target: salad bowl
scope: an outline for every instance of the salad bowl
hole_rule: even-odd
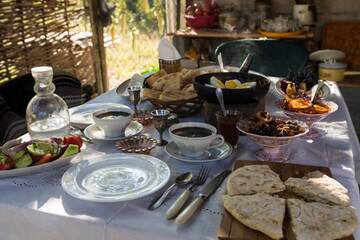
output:
[[[2,161],[9,164],[4,168],[4,163],[0,164],[2,167],[0,170],[0,178],[5,178],[22,176],[44,172],[69,164],[71,160],[79,154],[82,150],[86,149],[86,145],[82,142],[80,137],[76,137],[76,142],[74,136],[67,136],[61,139],[62,142],[55,142],[60,140],[60,138],[47,140],[32,140],[23,142],[19,139],[12,140],[0,147],[0,156],[9,160],[7,161]],[[52,155],[54,152],[52,148],[51,152],[45,152],[44,148],[40,149],[33,148],[33,145],[40,142],[52,143],[52,146],[59,146],[59,154],[56,155]],[[70,140],[70,142],[65,142]]]

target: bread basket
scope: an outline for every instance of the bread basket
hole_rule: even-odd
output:
[[[201,107],[202,109],[203,100],[198,97],[194,97],[194,98],[183,100],[165,101],[153,98],[147,98],[147,100],[153,104],[156,108],[160,109],[160,108],[169,110],[170,112],[175,113],[180,117],[190,116],[191,115],[195,114],[200,111]],[[150,88],[147,82],[147,79],[151,76],[149,76],[145,79],[144,84],[144,88]]]
[[[186,100],[172,101],[170,102],[166,101],[166,102],[156,99],[148,99],[156,108],[160,108],[169,110],[170,112],[175,113],[180,117],[183,117],[195,114],[200,111],[202,107],[203,101],[197,97],[192,99]]]

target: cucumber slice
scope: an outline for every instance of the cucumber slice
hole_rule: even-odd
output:
[[[61,157],[62,158],[68,157],[75,154],[79,152],[79,146],[77,145],[71,144],[70,143]]]
[[[23,151],[16,152],[14,159],[15,158],[14,160],[18,161],[17,160],[19,159],[25,154],[25,150],[21,150]]]
[[[1,153],[0,154],[0,164],[4,164],[7,163],[8,159],[8,157]]]
[[[39,141],[31,144],[27,146],[27,149],[30,154],[34,156],[42,156],[48,153],[52,153],[53,149],[53,147],[50,143],[44,142]]]
[[[30,155],[31,154],[25,154],[17,160],[16,163],[15,167],[18,168],[22,168],[27,167],[32,164],[33,161]]]
[[[60,146],[58,145],[53,145],[53,149],[51,154],[54,159],[58,158],[61,154],[62,152],[62,150]]]

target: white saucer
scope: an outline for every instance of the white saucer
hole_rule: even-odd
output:
[[[136,121],[131,121],[130,123],[125,129],[124,133],[116,137],[107,137],[102,129],[95,124],[93,124],[84,129],[84,135],[92,140],[111,141],[121,140],[121,139],[132,136],[136,135],[143,131],[143,127],[144,128],[142,124]]]
[[[224,159],[228,157],[232,154],[233,150],[233,148],[229,143],[225,142],[222,146],[214,148],[209,149],[204,152],[204,154],[198,157],[190,157],[182,154],[181,151],[174,142],[170,142],[164,148],[166,153],[170,156],[176,159],[184,162],[195,163],[202,163],[218,161]]]

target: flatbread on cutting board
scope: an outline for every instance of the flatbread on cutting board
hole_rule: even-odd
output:
[[[272,196],[268,194],[264,193],[260,193],[253,195],[239,195],[235,196],[223,195],[223,203],[224,207],[232,216],[243,224],[250,228],[254,229],[261,232],[265,234],[273,239],[282,239],[283,235],[282,226],[285,213],[285,200],[281,198]]]
[[[287,190],[291,191],[297,195],[302,197],[307,200],[311,200],[319,202],[332,204],[344,206],[350,206],[350,199],[348,195],[348,190],[336,180],[326,175],[319,171],[315,171],[309,173],[302,178],[289,178],[285,183]]]
[[[307,202],[297,199],[287,199],[287,208],[288,208],[290,217],[292,230],[297,240],[331,240],[338,239],[349,236],[357,229],[357,222],[356,211],[354,207],[334,206],[317,202]]]
[[[276,193],[285,190],[285,186],[281,180],[278,174],[271,170],[268,165],[249,165],[237,169],[233,172],[230,175],[227,182],[227,194],[231,196],[236,195],[243,194],[248,195],[246,194],[265,193]]]

